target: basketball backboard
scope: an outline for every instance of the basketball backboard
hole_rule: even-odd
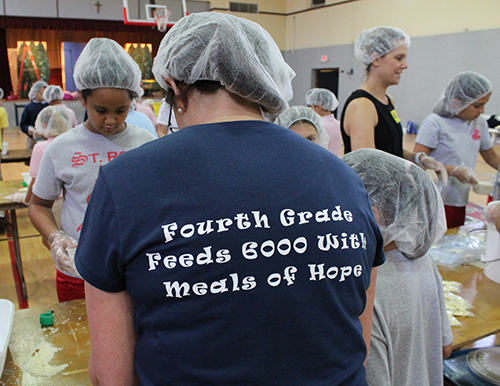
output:
[[[123,10],[124,24],[130,25],[151,26],[158,26],[158,20],[155,20],[155,14],[165,15],[163,18],[169,28],[174,25],[180,18],[188,14],[187,9],[186,0],[123,0]]]

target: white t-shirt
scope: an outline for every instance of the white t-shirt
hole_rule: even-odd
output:
[[[412,260],[407,258],[398,250],[386,251],[386,262],[378,269],[372,327],[372,333],[369,356],[366,363],[367,381],[370,386],[436,386],[443,385],[443,363],[442,348],[452,342],[453,336],[446,310],[441,276],[432,258],[428,255]]]
[[[109,136],[105,136],[91,132],[81,124],[76,127],[60,135],[49,144],[43,155],[33,190],[34,195],[46,200],[56,200],[63,189],[64,201],[61,220],[62,231],[78,241],[86,208],[101,166],[106,164],[123,152],[137,147],[154,139],[151,133],[132,125],[127,125],[126,129],[121,133]]]
[[[457,117],[451,118],[445,118],[433,113],[424,120],[417,135],[416,142],[432,149],[429,155],[433,157],[445,165],[464,165],[469,167],[474,170],[479,152],[493,147],[493,143],[488,131],[488,125],[485,119],[481,116],[472,121],[465,121]],[[444,187],[441,194],[445,205],[462,207],[467,205],[471,184],[461,184],[455,177],[450,177],[448,185]]]
[[[157,119],[157,123],[160,124],[164,125],[168,125],[169,119],[170,109],[170,105],[164,100],[163,100],[160,107]],[[175,116],[174,111],[172,111],[171,115],[171,119],[170,119],[172,128],[173,127],[178,127]]]

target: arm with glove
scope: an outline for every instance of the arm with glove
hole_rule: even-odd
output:
[[[410,153],[415,155],[413,161],[428,173],[436,184],[440,179],[441,185],[447,185],[448,181],[448,171],[446,167],[440,162],[436,160],[432,157],[428,155],[432,149],[426,146],[416,143],[414,149],[414,153]]]
[[[33,194],[29,207],[29,215],[32,222],[35,227],[41,234],[44,245],[50,250],[51,256],[59,270],[72,276],[80,277],[74,263],[74,253],[67,252],[77,247],[77,242],[58,228],[57,224],[52,211],[53,201],[41,199],[41,198]]]

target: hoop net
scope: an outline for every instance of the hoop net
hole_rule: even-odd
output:
[[[166,32],[169,18],[171,11],[168,9],[161,8],[157,8],[154,12],[154,18],[157,25],[159,31],[162,32]]]

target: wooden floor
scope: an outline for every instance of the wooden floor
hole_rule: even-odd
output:
[[[48,250],[43,246],[40,236],[29,220],[27,209],[17,210],[20,234],[22,238],[20,243],[25,277],[27,282],[28,302],[29,306],[48,305],[58,302],[55,287],[55,275],[56,271]],[[3,231],[0,235],[0,281],[0,298],[10,299],[18,308],[18,303],[12,271],[8,242],[4,240],[7,235]],[[5,129],[3,142],[9,142],[9,149],[25,148],[26,136],[17,128]],[[21,173],[29,171],[29,167],[21,163],[1,164],[2,175],[4,180],[21,179]],[[493,169],[486,165],[480,156],[476,168],[476,172],[483,172],[494,173]],[[405,134],[405,148],[412,151],[416,135]],[[486,196],[481,196],[471,193],[471,200],[481,206],[486,205]],[[496,145],[496,150],[500,153],[500,146]]]

